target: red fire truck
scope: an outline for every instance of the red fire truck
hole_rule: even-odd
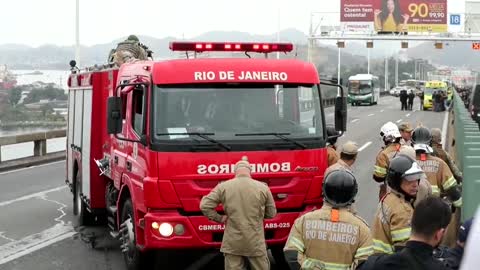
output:
[[[219,248],[225,227],[208,220],[199,209],[200,199],[220,182],[233,178],[233,165],[243,156],[247,156],[253,167],[253,177],[268,184],[276,201],[278,213],[276,217],[265,222],[266,240],[274,256],[283,256],[282,249],[294,221],[301,214],[322,205],[322,178],[327,165],[326,139],[327,133],[318,73],[311,63],[293,59],[246,58],[194,58],[157,61],[137,61],[116,67],[111,66],[72,72],[69,78],[69,110],[67,148],[67,183],[73,193],[74,211],[80,225],[107,225],[113,237],[119,237],[128,269],[140,269],[148,250],[203,249]],[[231,43],[171,42],[170,50],[196,53],[220,51],[250,53],[291,52],[294,45],[286,43]],[[335,105],[335,125],[340,134],[346,129],[346,99],[340,90]],[[333,83],[323,83],[334,86],[341,87]]]

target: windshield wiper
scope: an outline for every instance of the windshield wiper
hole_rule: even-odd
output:
[[[216,135],[213,133],[208,133],[190,132],[181,132],[179,133],[159,133],[155,134],[158,136],[167,135],[195,135],[202,138],[223,148],[229,151],[231,151],[231,147],[209,137],[208,135]]]
[[[308,148],[307,147],[306,145],[302,143],[292,139],[284,136],[285,135],[290,135],[290,133],[277,133],[273,132],[275,133],[247,133],[235,134],[235,136],[267,136],[271,135],[275,136],[284,140],[292,143],[304,149]]]

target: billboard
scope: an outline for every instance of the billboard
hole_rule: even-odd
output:
[[[353,32],[360,31],[374,31],[374,0],[341,0],[341,4],[340,21],[342,25],[342,29],[345,31],[349,31]]]
[[[344,31],[365,31],[388,32],[423,32],[442,33],[448,31],[448,25],[447,0],[341,0],[341,5],[340,20]]]

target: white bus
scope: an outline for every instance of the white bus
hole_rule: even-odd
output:
[[[359,105],[363,103],[367,103],[370,105],[374,104],[374,105],[378,104],[380,97],[380,82],[378,77],[370,74],[356,74],[358,75],[351,76],[348,81],[348,98],[352,106]]]

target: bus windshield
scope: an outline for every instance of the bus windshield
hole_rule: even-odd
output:
[[[305,148],[316,148],[321,147],[320,142],[324,141],[323,134],[323,127],[318,86],[274,85],[219,84],[201,85],[195,85],[155,86],[153,93],[152,125],[153,143],[157,145],[159,150],[168,151],[189,151],[200,142],[204,144],[209,143],[198,136],[207,135],[210,141],[214,140],[228,146],[233,150],[258,150],[275,149],[275,144],[282,143],[284,149],[286,144],[298,145],[298,141]]]
[[[351,80],[353,81],[349,81],[349,85],[348,88],[349,94],[354,94],[352,95],[359,94],[368,94],[372,92],[372,83],[371,81],[361,80],[363,81],[355,80]]]

